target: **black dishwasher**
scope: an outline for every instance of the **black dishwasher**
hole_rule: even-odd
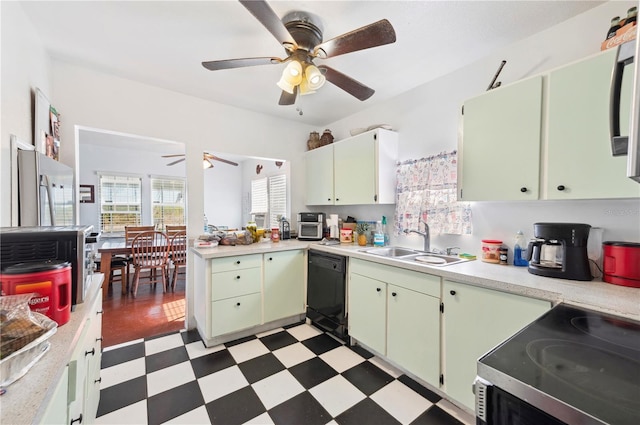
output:
[[[346,258],[342,256],[311,250],[310,249],[308,257],[307,309],[306,315],[314,325],[344,340],[347,340],[347,321],[345,313],[346,283]]]

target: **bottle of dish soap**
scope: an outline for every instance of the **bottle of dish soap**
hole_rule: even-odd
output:
[[[384,239],[384,246],[388,246],[389,244],[389,235],[387,229],[387,223],[386,216],[382,216],[382,231]]]
[[[520,266],[524,267],[528,266],[527,255],[526,256],[527,243],[522,231],[517,231],[514,249],[514,253],[513,264],[516,266]]]
[[[383,230],[382,221],[377,221],[374,236],[373,246],[380,246],[378,247],[384,246],[385,239]]]

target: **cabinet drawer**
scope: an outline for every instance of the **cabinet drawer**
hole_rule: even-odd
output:
[[[262,254],[255,254],[253,255],[246,255],[229,257],[217,258],[211,260],[212,264],[212,273],[227,271],[243,269],[256,267],[260,267],[262,262]]]
[[[212,301],[214,301],[255,293],[261,292],[261,268],[254,268],[234,270],[217,273],[212,273]]]
[[[213,336],[217,336],[244,329],[260,324],[261,320],[261,294],[257,293],[218,301],[212,302],[212,332]]]
[[[440,277],[428,274],[400,268],[357,259],[350,260],[350,273],[354,273],[377,280],[395,285],[421,293],[435,297],[440,298]]]

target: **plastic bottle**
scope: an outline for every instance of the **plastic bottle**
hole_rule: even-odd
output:
[[[527,243],[522,231],[519,230],[516,235],[513,263],[516,266],[521,266],[525,267],[528,266],[528,262],[526,259],[526,255]]]
[[[384,239],[384,246],[388,246],[389,244],[389,235],[387,231],[387,223],[386,216],[382,216],[382,231]]]
[[[608,30],[606,38],[607,40],[615,36],[618,29],[620,29],[620,16],[616,16],[611,19],[611,22],[609,30]]]
[[[374,246],[384,246],[385,239],[384,236],[383,230],[382,221],[377,221],[376,225],[376,229],[374,235]]]
[[[204,214],[204,232],[207,233],[208,233],[208,220],[206,216],[206,214]]]
[[[627,17],[626,17],[622,26],[632,25],[637,19],[637,7],[634,6],[629,9],[628,10]]]

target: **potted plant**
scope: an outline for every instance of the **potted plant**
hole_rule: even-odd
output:
[[[366,246],[367,244],[367,233],[369,232],[370,228],[369,224],[366,222],[359,222],[356,226],[356,231],[358,235],[357,239],[358,243],[358,245],[362,246]]]

